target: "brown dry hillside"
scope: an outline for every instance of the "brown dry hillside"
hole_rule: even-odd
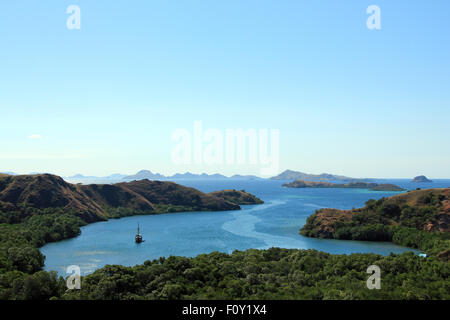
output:
[[[342,222],[346,223],[351,221],[354,211],[350,210],[342,210],[327,208],[316,210],[316,212],[313,215],[309,217],[305,225],[302,230],[310,230],[315,232],[306,235],[313,236],[321,238],[333,238],[335,230],[335,224],[338,222]]]
[[[179,185],[172,182],[152,181],[144,179],[144,180],[134,181],[126,183],[120,183],[115,185],[125,188],[142,196],[150,202],[154,204],[170,205],[192,207],[198,207],[202,210],[220,211],[221,210],[233,210],[240,209],[239,204],[232,203],[221,197],[215,195],[202,193],[196,189]]]
[[[217,194],[206,194],[195,189],[182,186],[172,182],[167,182],[143,180],[109,185],[109,184],[74,185],[64,181],[61,177],[49,174],[40,174],[36,175],[19,175],[15,176],[5,175],[0,176],[0,211],[7,211],[11,212],[25,206],[41,209],[54,208],[61,208],[78,212],[86,222],[103,220],[108,218],[108,208],[121,208],[142,213],[159,213],[165,210],[171,211],[175,205],[177,210],[194,211],[192,210],[205,211],[236,210],[240,209],[238,203],[231,202]],[[248,194],[248,198],[257,198]]]
[[[450,188],[444,189],[430,189],[411,191],[405,194],[401,194],[388,198],[387,203],[396,204],[400,206],[403,205],[407,205],[411,207],[416,207],[420,208],[429,205],[436,207],[438,213],[434,219],[427,222],[422,228],[426,231],[450,232]],[[427,202],[426,198],[430,198],[430,194],[440,201],[432,204]]]
[[[38,209],[57,208],[72,209],[83,214],[83,219],[88,222],[102,220],[106,218],[103,209],[100,204],[90,198],[76,185],[70,184],[66,182],[60,177],[48,174],[40,174],[38,175],[29,175],[7,176],[0,177],[0,208],[8,208],[10,211],[20,206],[30,206]]]

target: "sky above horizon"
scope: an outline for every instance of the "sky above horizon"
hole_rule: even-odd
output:
[[[195,121],[201,121],[203,128],[225,133],[227,129],[277,129],[279,133],[279,172],[289,169],[310,173],[325,172],[355,177],[388,178],[409,178],[422,174],[432,178],[450,178],[450,34],[450,1],[379,1],[230,0],[226,1],[187,0],[171,1],[156,0],[146,1],[28,1],[18,0],[0,2],[0,172],[10,171],[18,173],[48,172],[66,176],[77,174],[104,176],[114,173],[132,174],[144,168],[167,175],[180,172],[260,175],[260,164],[175,164],[171,157],[175,144],[171,137],[176,130],[183,129],[193,133]],[[369,30],[366,25],[368,5],[378,5],[381,10],[381,30]],[[68,5],[78,5],[81,11],[81,29],[69,30],[66,25]]]

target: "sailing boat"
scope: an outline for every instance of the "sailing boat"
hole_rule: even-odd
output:
[[[144,241],[142,235],[140,233],[139,222],[138,225],[137,233],[135,237],[135,242],[138,243],[142,243]]]

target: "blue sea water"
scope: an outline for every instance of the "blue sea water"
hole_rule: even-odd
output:
[[[263,199],[265,203],[261,205],[242,206],[242,210],[221,212],[192,212],[130,217],[91,224],[83,227],[81,235],[75,238],[48,244],[41,248],[41,252],[46,256],[45,270],[54,270],[64,277],[68,265],[79,265],[83,274],[88,274],[107,264],[118,264],[131,266],[163,256],[167,257],[171,255],[192,257],[199,254],[217,251],[230,253],[235,250],[245,250],[251,248],[263,249],[272,247],[312,249],[338,254],[363,253],[375,253],[384,255],[414,250],[388,243],[316,239],[304,237],[297,233],[310,215],[318,208],[330,208],[349,209],[363,206],[368,199],[378,199],[396,194],[399,192],[377,192],[360,189],[304,189],[284,188],[280,186],[287,181],[255,180],[248,181],[236,180],[220,180],[216,181],[179,181],[177,182],[207,192],[232,188],[247,191]],[[450,180],[438,180],[431,183],[414,184],[407,180],[379,180],[383,183],[393,183],[410,190],[418,188],[439,188],[450,187]],[[135,244],[134,239],[138,222],[145,240],[143,244]]]

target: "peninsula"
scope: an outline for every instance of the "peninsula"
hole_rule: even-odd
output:
[[[306,223],[300,231],[302,235],[310,237],[349,240],[384,241],[391,241],[397,244],[422,250],[429,255],[436,255],[439,259],[450,260],[450,189],[439,189],[416,190],[386,198],[366,201],[366,207],[350,210],[326,209],[319,209],[307,219]]]
[[[406,190],[402,188],[393,184],[382,184],[363,182],[353,182],[342,184],[338,184],[326,182],[317,182],[311,181],[297,180],[290,183],[286,183],[282,185],[283,187],[294,188],[346,188],[367,189],[373,191],[403,191]]]

